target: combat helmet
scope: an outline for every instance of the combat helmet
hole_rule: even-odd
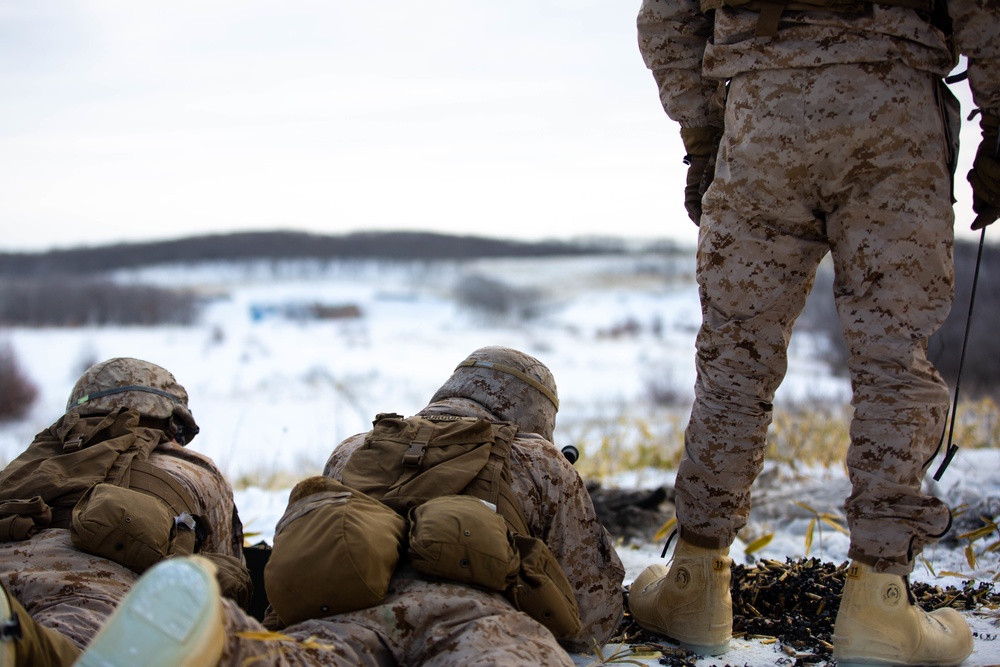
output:
[[[535,358],[517,350],[500,346],[487,346],[475,351],[455,369],[453,373],[431,399],[432,403],[451,398],[465,398],[477,402],[498,418],[518,424],[522,431],[536,433],[552,442],[558,403],[557,389],[553,375],[545,365]]]
[[[66,409],[67,413],[74,411],[84,416],[106,414],[121,407],[134,408],[145,418],[169,420],[169,428],[174,439],[182,445],[192,440],[199,431],[198,427],[188,406],[188,393],[169,371],[153,363],[133,358],[119,357],[95,364],[85,371],[76,383],[70,395]]]

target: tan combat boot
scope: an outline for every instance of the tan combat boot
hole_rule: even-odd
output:
[[[16,643],[22,636],[19,619],[13,608],[5,588],[0,588],[0,667],[12,667],[16,664]]]
[[[28,666],[35,667],[70,667],[81,651],[66,637],[54,630],[43,626],[35,622],[20,603],[9,595],[4,587],[0,585],[0,667]]]
[[[679,539],[670,567],[658,564],[647,567],[632,583],[629,595],[629,606],[633,617],[641,627],[667,636],[675,640],[684,648],[705,655],[719,655],[728,651],[732,633],[733,618],[730,586],[732,559],[728,557],[729,549],[709,549],[697,547]]]
[[[206,559],[195,556],[170,558],[156,564],[139,579],[76,663],[77,667],[211,667],[217,664],[222,655],[225,639],[220,591],[215,576],[215,567]]]
[[[966,621],[956,609],[944,608],[928,613],[915,606],[911,601],[906,580],[898,575],[876,573],[870,566],[854,561],[848,569],[842,600],[835,624],[833,640],[834,648],[833,655],[839,667],[853,667],[873,665],[916,665],[951,666],[960,664],[973,651],[973,638]]]

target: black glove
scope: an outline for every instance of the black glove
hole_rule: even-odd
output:
[[[1000,116],[994,113],[983,111],[981,117],[982,139],[971,169],[967,177],[973,189],[973,210],[978,214],[972,225],[972,230],[979,230],[995,222],[1000,216],[1000,138]]]
[[[723,129],[714,125],[694,128],[681,128],[681,136],[687,153],[683,159],[688,168],[684,196],[684,204],[690,218],[695,224],[699,226],[702,210],[701,199],[714,177],[715,166],[719,143]]]

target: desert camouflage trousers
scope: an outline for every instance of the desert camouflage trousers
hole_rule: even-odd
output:
[[[940,326],[949,311],[953,295],[953,219],[948,134],[933,75],[885,62],[742,73],[731,80],[716,178],[705,195],[696,265],[704,320],[698,335],[696,396],[676,483],[678,520],[685,540],[711,548],[728,546],[749,517],[751,484],[762,468],[773,397],[786,372],[788,345],[794,321],[802,311],[820,261],[830,252],[835,268],[834,293],[840,321],[849,349],[854,411],[847,462],[852,492],[845,505],[851,536],[851,557],[865,560],[880,570],[904,574],[912,568],[912,558],[950,526],[950,512],[942,502],[921,492],[921,481],[939,445],[949,401],[949,390],[925,355],[927,338]]]
[[[267,633],[259,622],[248,616],[229,600],[224,600],[224,614],[227,643],[220,666],[239,667],[249,664],[288,667],[394,667],[398,665],[420,665],[428,667],[468,667],[501,665],[515,667],[557,666],[572,667],[574,662],[549,631],[529,616],[516,610],[500,595],[449,582],[423,580],[404,567],[394,577],[388,594],[382,603],[370,608],[326,618],[300,622],[277,633]]]

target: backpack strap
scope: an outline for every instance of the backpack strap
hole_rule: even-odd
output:
[[[506,521],[513,534],[532,536],[511,485],[510,459],[513,443],[519,427],[509,422],[492,422],[495,439],[488,462],[463,493],[481,498],[493,504]]]
[[[456,369],[467,367],[478,368],[485,368],[514,376],[538,391],[544,396],[558,409],[559,405],[559,401],[556,395],[552,390],[536,379],[513,367],[505,365],[487,361],[472,359],[467,359],[459,364]]]
[[[166,504],[175,516],[187,512],[194,515],[196,506],[192,498],[176,479],[166,472],[145,460],[133,459],[131,464],[126,486],[131,489],[139,491],[157,498]]]
[[[182,485],[170,474],[145,460],[136,458],[132,460],[126,486],[131,489],[155,497],[169,507],[178,527],[193,532],[193,541],[192,552],[197,553],[207,537],[213,533],[212,526],[196,511],[197,506],[194,500]]]

